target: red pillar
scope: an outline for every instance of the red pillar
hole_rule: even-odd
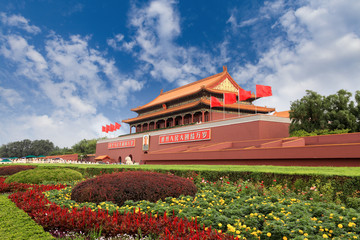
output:
[[[203,110],[202,113],[202,122],[205,122],[205,114],[204,116],[205,112]]]
[[[194,123],[194,114],[190,115],[192,116],[191,121],[191,123]]]
[[[184,116],[182,116],[182,125],[184,125]]]

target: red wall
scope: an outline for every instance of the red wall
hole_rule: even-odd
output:
[[[256,140],[264,138],[281,138],[288,137],[288,129],[289,123],[264,121],[252,121],[248,122],[216,127],[211,127],[211,140],[194,142],[178,143],[158,145],[160,135],[150,136],[150,147],[149,154],[153,152],[181,147],[181,148],[201,146],[205,144],[211,144],[229,141],[235,141]],[[135,162],[139,162],[144,159],[146,155],[142,150],[142,136],[145,134],[133,134],[136,138],[135,147],[131,148],[113,149],[109,150],[107,147],[107,143],[97,143],[96,156],[103,155],[107,155],[116,160],[117,161],[120,155],[123,163],[125,161],[125,157],[131,154]],[[179,132],[188,131],[188,127],[178,127],[175,131]],[[211,124],[211,122],[199,124],[199,127],[205,127]],[[162,129],[156,132],[159,133],[164,132]],[[153,134],[153,131],[148,134]]]

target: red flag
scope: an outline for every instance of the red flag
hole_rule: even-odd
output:
[[[250,98],[251,98],[251,91],[245,91],[245,90],[240,88],[239,91],[239,99],[240,101],[244,101]]]
[[[102,126],[102,132],[106,132],[106,127],[104,126]]]
[[[120,129],[121,125],[119,123],[115,122],[115,129]]]
[[[270,86],[258,85],[256,85],[256,97],[263,97],[272,96],[272,91]]]
[[[107,134],[110,130],[110,126],[108,125],[107,124],[105,130],[106,128],[106,132]]]
[[[115,126],[112,124],[110,124],[110,130],[111,132],[115,131]]]
[[[222,104],[218,98],[214,97],[211,96],[210,107],[212,108],[213,107],[217,107],[217,106],[221,107],[222,105]]]
[[[236,103],[236,94],[234,93],[224,93],[224,104],[231,104]]]

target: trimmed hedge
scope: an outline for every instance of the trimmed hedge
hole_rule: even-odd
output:
[[[43,240],[54,239],[50,233],[44,231],[42,227],[38,225],[22,210],[16,207],[16,206],[11,200],[7,198],[7,195],[0,195],[0,221],[1,225],[0,230],[0,239],[20,239],[39,240]]]
[[[145,200],[152,202],[156,202],[160,199],[164,200],[167,197],[178,197],[181,195],[189,195],[194,197],[197,191],[197,188],[193,182],[187,179],[176,176],[152,172],[138,172],[131,171],[119,173],[107,174],[80,183],[73,188],[71,196],[71,199],[78,202],[93,202],[98,203],[106,201],[110,201],[122,206],[126,200],[138,201]]]
[[[5,181],[7,183],[17,182],[20,183],[25,183],[40,184],[48,182],[67,182],[77,180],[81,180],[83,177],[81,173],[77,171],[70,169],[63,168],[55,169],[47,169],[35,168],[37,169],[33,169],[19,172],[15,174],[8,177]]]
[[[10,165],[12,166],[8,166],[0,167],[0,176],[5,176],[12,175],[21,171],[32,169],[36,168],[36,166],[24,165]]]

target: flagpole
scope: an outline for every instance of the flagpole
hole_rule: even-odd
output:
[[[240,88],[238,91],[238,115],[240,118],[240,105],[239,107],[240,103]]]
[[[256,88],[255,90],[255,100],[253,101],[256,101],[257,95]],[[257,116],[257,108],[255,104],[255,113]]]
[[[210,95],[210,123],[212,120],[212,116],[211,107],[212,109],[211,102],[211,93]]]
[[[225,95],[223,92],[223,119],[225,119]]]

